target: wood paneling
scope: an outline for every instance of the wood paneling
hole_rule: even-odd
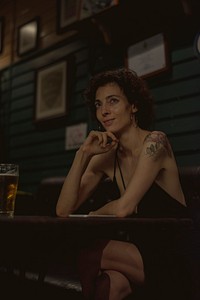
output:
[[[13,2],[12,0],[8,1],[2,1],[2,3],[0,3],[0,16],[4,17],[3,18],[3,43],[2,41],[3,47],[3,51],[0,55],[0,70],[6,67],[10,64],[11,64],[13,54],[12,45],[12,41],[14,32],[13,21]]]
[[[118,47],[107,48],[98,38],[97,49],[89,46],[85,39],[71,39],[75,33],[71,31],[57,34],[56,29],[56,0],[36,0],[30,3],[28,0],[0,1],[1,14],[5,15],[5,25],[4,52],[0,55],[1,83],[1,101],[0,120],[4,130],[6,152],[8,160],[19,163],[20,167],[20,183],[19,188],[32,192],[36,191],[40,180],[46,177],[67,174],[75,152],[65,150],[65,129],[68,125],[84,121],[88,123],[89,129],[93,128],[94,124],[84,103],[82,93],[92,72],[100,71],[105,68],[124,66],[124,44],[120,41]],[[183,46],[171,48],[171,72],[148,80],[149,85],[155,100],[156,116],[155,129],[165,131],[170,138],[179,166],[200,164],[200,124],[199,120],[200,112],[200,61],[195,57],[192,44]],[[34,123],[34,112],[36,85],[35,78],[38,69],[59,60],[65,60],[70,55],[74,55],[75,63],[71,74],[75,73],[75,79],[71,87],[71,93],[68,100],[69,110],[65,123],[59,126],[39,127]],[[40,15],[40,38],[39,49],[32,55],[18,58],[15,51],[16,47],[16,27],[14,35],[13,24],[17,24],[17,27],[29,21],[36,15]],[[134,27],[130,23],[129,33],[134,36]],[[17,10],[13,12],[14,7],[12,6],[15,1]],[[110,20],[108,14],[106,19]]]
[[[0,54],[0,69],[5,68],[9,63],[13,63],[28,58],[42,50],[47,49],[50,47],[75,36],[77,33],[88,37],[94,44],[98,35],[100,39],[109,35],[110,42],[120,46],[136,42],[164,30],[170,35],[171,40],[176,43],[183,43],[190,38],[194,32],[199,26],[199,17],[195,14],[198,8],[194,11],[192,17],[186,16],[181,0],[170,1],[166,0],[162,1],[158,0],[148,1],[144,0],[140,1],[125,0],[119,1],[119,6],[115,6],[96,17],[96,22],[84,21],[77,24],[77,28],[64,30],[61,34],[57,32],[58,11],[57,4],[57,0],[10,0],[6,1],[2,0],[0,3],[0,14],[5,16],[6,26],[4,56]],[[23,25],[37,16],[40,18],[39,47],[34,53],[22,57],[18,57],[17,52],[17,34],[19,26]],[[103,28],[103,32],[98,30],[98,23]]]
[[[30,56],[25,55],[22,57],[17,56],[17,41],[18,27],[28,22],[34,18],[38,16],[40,20],[39,31],[39,46],[35,53],[42,50],[46,49],[54,45],[72,37],[77,34],[77,31],[71,30],[66,32],[61,35],[57,33],[57,0],[37,0],[33,1],[21,0],[12,0],[8,1],[4,1],[0,2],[0,15],[4,17],[5,21],[4,39],[3,43],[4,47],[4,51],[0,56],[0,70],[3,69],[9,65],[20,61],[25,59]]]
[[[71,162],[74,151],[65,152],[65,127],[69,124],[78,123],[84,121],[88,122],[88,111],[83,101],[81,94],[83,89],[87,83],[88,75],[87,61],[88,57],[88,50],[85,44],[81,41],[76,41],[69,44],[65,45],[27,61],[22,61],[3,72],[2,82],[1,86],[2,92],[2,97],[1,101],[3,108],[0,112],[0,118],[4,123],[4,129],[7,139],[7,150],[9,160],[18,162],[20,166],[20,184],[19,188],[31,191],[35,191],[41,179],[52,172],[54,175],[58,174],[66,174]],[[58,60],[71,58],[72,53],[75,63],[73,69],[69,74],[75,73],[75,80],[72,84],[72,91],[68,100],[69,110],[69,114],[66,118],[65,124],[61,126],[52,126],[45,128],[36,126],[34,119],[35,92],[36,88],[35,76],[38,69]]]
[[[63,46],[25,62],[18,63],[4,72],[3,71],[2,94],[3,111],[1,111],[1,118],[5,124],[8,152],[10,161],[14,161],[19,163],[21,172],[20,181],[20,188],[29,191],[35,191],[41,179],[48,176],[65,175],[68,171],[74,156],[74,151],[65,151],[65,126],[84,121],[88,123],[90,130],[93,125],[87,109],[82,98],[82,91],[86,87],[89,77],[88,49],[83,42],[78,41]],[[153,83],[149,80],[150,87],[155,99],[156,111],[157,119],[156,117],[155,129],[164,131],[168,135],[176,156],[177,161],[180,166],[185,165],[192,165],[199,164],[200,160],[200,124],[199,120],[200,112],[200,92],[199,88],[200,68],[200,63],[194,55],[192,47],[186,47],[181,50],[179,49],[172,52],[172,71],[167,76],[154,79]],[[59,127],[39,128],[34,124],[35,78],[35,73],[37,69],[59,59],[65,59],[71,52],[75,57],[75,61],[76,79],[72,89],[72,93],[68,102],[69,108],[69,114],[66,118],[66,124]],[[122,60],[118,62],[123,64]]]
[[[162,81],[156,86],[152,87],[152,94],[154,95],[156,102],[156,128],[157,128],[166,132],[171,142],[179,165],[196,165],[200,163],[200,62],[195,55],[193,47],[186,47],[172,52],[172,72]]]

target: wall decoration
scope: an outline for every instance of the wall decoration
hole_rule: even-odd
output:
[[[84,141],[86,139],[87,133],[87,123],[79,123],[81,124],[77,124],[66,127],[66,134],[65,149],[68,150],[78,149]]]
[[[27,54],[36,50],[38,46],[39,36],[39,18],[37,17],[32,20],[24,24],[19,27],[18,28],[17,48],[17,52],[19,56],[21,56]]]
[[[105,11],[103,10],[109,9],[109,8],[118,4],[119,0],[82,0],[81,2],[80,19],[84,19],[95,15],[99,13]]]
[[[135,44],[128,47],[126,61],[126,66],[136,72],[138,76],[145,77],[161,74],[159,73],[167,71],[170,69],[169,58],[167,49],[166,40],[164,34],[160,33]]]
[[[67,66],[68,68],[67,60],[63,61],[57,62],[40,69],[37,71],[36,86],[35,113],[35,121],[38,122],[43,121],[47,121],[60,118],[66,116],[67,112]]]
[[[3,49],[3,34],[4,36],[3,28],[3,24],[4,26],[3,21],[3,17],[0,17],[0,55],[2,53]]]
[[[85,19],[93,16],[113,6],[118,4],[119,0],[57,0],[58,12],[58,19],[57,28],[58,32],[62,32],[66,30],[71,25],[83,19]]]
[[[71,24],[72,24],[78,21],[79,19],[81,3],[81,0],[58,0],[58,31],[60,31]]]
[[[194,42],[194,50],[195,54],[199,59],[200,57],[200,32],[198,32],[195,37]]]

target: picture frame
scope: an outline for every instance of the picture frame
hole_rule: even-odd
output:
[[[57,29],[58,33],[61,33],[71,28],[80,21],[94,16],[118,4],[120,0],[57,0],[58,17],[57,22]]]
[[[37,17],[25,23],[18,27],[17,36],[17,52],[18,56],[21,56],[29,54],[34,51],[38,48],[39,38],[39,17]]]
[[[153,76],[158,75],[161,73],[169,71],[170,68],[169,53],[166,40],[164,33],[159,33],[135,44],[128,47],[126,55],[125,63],[127,67],[135,71],[137,75],[144,78]]]
[[[194,52],[198,59],[199,57],[200,59],[200,32],[198,32],[195,37],[194,42]]]
[[[68,60],[61,60],[63,61],[58,61],[48,65],[42,68],[37,70],[36,77],[36,83],[35,106],[35,115],[34,117],[35,123],[39,124],[43,123],[50,124],[52,120],[56,121],[63,118],[67,115],[68,110],[67,103],[67,98],[68,84],[67,86]]]
[[[85,140],[87,135],[88,125],[86,122],[81,122],[83,123],[74,124],[66,127],[65,140],[65,150],[73,150],[77,149],[82,145]]]
[[[81,1],[80,16],[80,20],[81,20],[92,17],[106,10],[110,9],[110,8],[119,4],[119,0],[98,0],[100,1],[94,0],[83,0]]]
[[[58,17],[57,28],[58,32],[62,32],[67,27],[79,21],[80,11],[81,5],[81,1],[83,0],[57,0],[58,13]]]
[[[3,24],[4,20],[3,17],[0,17],[0,55],[3,51],[3,44],[4,30],[3,31],[4,27],[3,29],[4,25],[4,22]]]

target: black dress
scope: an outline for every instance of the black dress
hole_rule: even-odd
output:
[[[145,287],[146,287],[147,299],[149,293],[154,295],[154,299],[188,299],[191,295],[191,291],[189,288],[190,275],[188,271],[189,267],[188,268],[187,254],[188,250],[185,246],[185,240],[188,239],[188,244],[190,244],[190,237],[187,232],[183,233],[183,231],[176,227],[176,225],[169,228],[165,225],[159,224],[153,221],[150,223],[143,223],[139,230],[133,230],[131,234],[124,233],[124,237],[137,246],[143,259],[146,282]],[[133,213],[131,217],[136,218],[188,218],[189,216],[188,208],[172,197],[155,182],[152,185],[140,201],[137,208],[137,213]],[[118,160],[116,155],[116,158],[114,167],[113,186],[112,188],[115,199],[119,198],[120,194],[115,175],[117,164],[121,175],[121,179],[125,188],[123,177]]]
[[[134,287],[134,299],[140,299],[141,295],[148,299],[153,296],[154,297],[149,299],[159,300],[178,299],[185,300],[189,300],[188,295],[191,291],[185,291],[184,287],[188,286],[188,278],[186,273],[187,263],[184,257],[184,248],[182,245],[185,237],[178,233],[174,234],[173,227],[169,230],[165,227],[161,226],[153,220],[150,224],[147,222],[130,232],[120,232],[114,239],[132,243],[136,245],[141,254],[144,263],[145,283],[142,287]],[[154,183],[146,193],[138,205],[137,214],[134,214],[130,217],[137,218],[184,218],[188,216],[187,208],[174,199],[159,186]],[[94,283],[100,268],[101,258],[103,250],[109,242],[109,239],[98,240],[85,240],[79,245],[78,264],[78,271],[80,280],[82,285],[83,293],[86,299],[89,299],[88,295],[92,294]],[[115,176],[111,187],[113,200],[119,198],[120,194],[116,181]]]
[[[141,200],[137,208],[137,214],[133,214],[133,217],[151,218],[152,217],[156,218],[169,217],[178,217],[176,218],[184,217],[188,217],[188,211],[187,207],[182,204],[172,197],[157,184],[154,182],[147,192],[145,194]],[[114,166],[113,182],[113,186],[112,188],[114,197],[112,199],[116,199],[120,197],[120,192],[117,184],[116,177],[116,169],[118,164],[118,166],[124,188],[125,190],[126,188],[117,155],[117,150],[116,152]]]
[[[122,240],[126,242],[130,242],[137,246],[143,258],[144,268],[146,281],[145,282],[145,288],[133,290],[137,293],[138,291],[143,293],[146,292],[148,297],[149,292],[154,294],[154,300],[160,299],[165,300],[169,296],[171,297],[170,291],[174,289],[174,285],[179,285],[176,281],[177,269],[179,270],[179,264],[177,261],[177,257],[179,260],[179,253],[177,254],[176,242],[169,246],[169,241],[172,240],[169,232],[164,230],[152,222],[150,227],[148,223],[139,230],[134,231],[130,234],[120,232],[119,236],[116,236],[115,239]],[[134,213],[131,217],[136,218],[164,218],[168,217],[179,218],[183,218],[188,216],[187,208],[174,199],[159,186],[155,183],[153,183],[140,202],[137,209],[137,214]],[[78,265],[79,275],[86,300],[90,298],[88,295],[92,294],[94,283],[100,267],[101,258],[103,250],[109,242],[109,239],[102,240],[88,240],[79,246]],[[112,194],[112,200],[110,196],[110,201],[119,198],[120,194],[115,175],[117,164],[121,175],[121,178],[125,188],[123,177],[116,153],[116,160],[115,158],[113,180],[112,185],[110,182],[110,189],[109,194]],[[169,282],[169,277],[171,278],[172,282],[170,286],[163,287],[163,282]],[[166,265],[168,268],[168,272],[166,272]],[[184,299],[183,294],[180,299]],[[169,252],[173,253],[169,256]],[[173,300],[177,298],[169,298]]]
[[[183,205],[171,196],[166,192],[157,184],[153,183],[152,185],[143,197],[138,205],[137,209],[137,213],[133,213],[130,217],[137,218],[178,218],[188,218],[189,216],[187,207]],[[141,227],[141,230],[130,233],[127,235],[126,233],[120,235],[120,238],[125,239],[125,238],[136,245],[140,252],[142,256],[144,264],[145,272],[149,274],[149,266],[157,264],[159,256],[162,261],[163,257],[162,249],[169,250],[168,240],[171,240],[171,236],[166,236],[170,233],[163,227],[161,229],[157,223],[152,222],[151,224],[147,223]],[[113,185],[115,185],[115,190],[117,190],[116,183],[114,179]],[[173,244],[174,249],[178,241]],[[114,195],[117,196],[118,192]]]

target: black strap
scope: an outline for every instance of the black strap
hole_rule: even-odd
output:
[[[118,148],[116,150],[114,164],[114,170],[113,181],[116,181],[116,166],[117,164],[120,172],[121,179],[123,184],[124,190],[126,190],[126,188],[122,172],[119,162],[117,154]]]

